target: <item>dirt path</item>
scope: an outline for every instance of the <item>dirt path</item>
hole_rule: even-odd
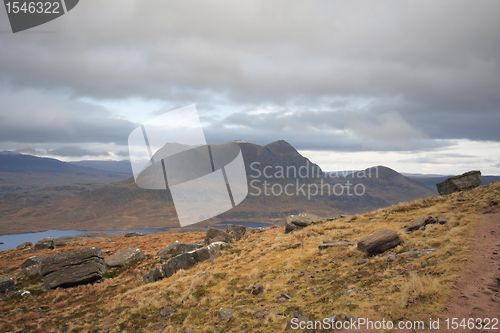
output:
[[[494,319],[499,320],[495,330],[490,323],[490,330],[482,329],[464,329],[460,327],[456,330],[449,330],[456,332],[500,332],[500,213],[498,213],[485,215],[485,221],[479,224],[476,233],[470,252],[465,262],[455,287],[455,291],[450,300],[446,308],[443,319],[450,318],[459,318],[458,322],[465,320],[481,318],[486,325],[484,318]],[[440,328],[446,327],[444,323],[441,323]]]

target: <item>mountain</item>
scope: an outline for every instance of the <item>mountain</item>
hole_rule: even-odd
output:
[[[249,183],[249,193],[244,201],[234,208],[220,215],[189,227],[202,227],[223,221],[249,221],[282,223],[286,216],[303,212],[310,212],[327,217],[342,214],[356,214],[402,202],[435,195],[433,191],[423,184],[405,177],[393,170],[382,166],[374,167],[344,175],[323,172],[321,168],[299,153],[290,145],[284,141],[278,141],[264,146],[247,143],[237,143],[242,152]],[[167,190],[149,190],[138,187],[131,177],[126,180],[101,186],[85,184],[44,188],[7,194],[0,198],[0,232],[4,234],[55,229],[99,230],[145,228],[174,228],[179,226],[172,198]]]
[[[77,183],[101,183],[105,184],[123,180],[131,176],[125,174],[101,170],[80,166],[50,158],[45,158],[9,152],[0,152],[0,196],[6,193],[23,190],[27,190],[49,186],[62,185]]]

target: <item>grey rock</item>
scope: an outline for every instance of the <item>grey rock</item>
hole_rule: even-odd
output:
[[[170,306],[166,306],[160,311],[160,315],[161,317],[165,317],[169,316],[175,312],[176,310],[175,308]]]
[[[18,250],[20,250],[31,247],[33,246],[32,242],[28,241],[18,245],[16,248]]]
[[[343,317],[344,317],[342,313],[339,313],[327,318],[331,323],[340,322],[338,321],[343,321]]]
[[[264,290],[264,286],[261,284],[255,284],[252,289],[252,294],[254,295],[258,295],[262,293],[263,293]]]
[[[364,239],[359,240],[357,245],[358,249],[366,253],[371,256],[376,254],[381,253],[387,250],[395,247],[403,242],[397,233],[392,230],[386,229],[383,230],[363,238]]]
[[[133,232],[128,232],[124,234],[124,237],[135,237],[144,236],[144,234],[139,232],[131,231]]]
[[[354,314],[350,313],[349,313],[345,316],[345,320],[349,322],[353,323],[357,322],[358,318],[358,316]]]
[[[34,265],[23,268],[21,271],[16,277],[18,279],[20,279],[24,277],[41,276],[41,270],[40,266],[36,265]]]
[[[21,268],[24,268],[35,265],[41,265],[41,263],[44,258],[40,256],[32,256],[26,260],[21,264]]]
[[[193,332],[193,329],[189,328],[186,328],[184,332],[186,333],[190,333]]]
[[[437,220],[437,223],[442,225],[447,223],[447,218],[445,216],[441,216],[443,217],[439,217]]]
[[[204,271],[199,273],[195,276],[195,279],[202,278],[202,277],[211,275],[212,274],[208,271]]]
[[[10,267],[9,267],[3,270],[2,272],[4,273],[8,273],[13,271],[19,268],[19,266],[12,266]]]
[[[395,254],[391,254],[388,256],[388,260],[392,262],[396,260],[396,256]]]
[[[413,251],[409,251],[398,254],[398,255],[403,256],[412,256],[417,257],[423,254],[431,254],[437,251],[437,249],[422,249],[424,250]]]
[[[232,318],[233,314],[234,314],[235,310],[231,308],[221,308],[218,313],[219,318],[224,322],[225,322]]]
[[[176,245],[174,253],[174,256],[178,256],[177,255],[189,252],[199,249],[203,247],[203,245],[199,244],[188,244],[180,243]]]
[[[413,222],[409,225],[405,227],[406,232],[410,232],[421,229],[425,229],[425,226],[429,224],[434,224],[438,222],[436,219],[431,216],[427,217],[420,217]]]
[[[157,257],[161,257],[164,254],[169,254],[173,255],[175,251],[176,245],[181,243],[180,242],[176,241],[171,244],[159,250],[157,254],[156,255]]]
[[[451,177],[442,182],[437,184],[437,189],[440,195],[445,195],[453,193],[467,190],[481,186],[481,171],[470,171],[458,176]]]
[[[138,260],[142,260],[146,258],[145,254],[138,248],[129,247],[116,253],[107,260],[106,263],[109,267],[122,267],[131,261]]]
[[[291,215],[286,218],[286,222],[285,233],[289,233],[293,231],[301,229],[315,223],[317,223],[325,220],[314,214],[305,213],[301,213],[297,215]]]
[[[0,277],[0,294],[3,294],[13,290],[15,290],[15,285],[14,281],[11,277],[7,276],[4,276]]]
[[[35,245],[35,250],[48,249],[54,249],[55,247],[54,238],[50,237],[46,237],[46,238],[39,240]]]
[[[208,245],[215,242],[230,242],[232,239],[231,235],[226,232],[226,231],[211,227],[209,227],[207,231],[206,236],[204,240],[204,245]]]
[[[231,237],[235,240],[239,240],[245,235],[246,231],[246,227],[245,226],[230,224],[227,227],[227,228],[226,232],[231,235]]]
[[[361,292],[363,291],[359,288],[355,288],[351,289],[345,292],[343,295],[349,297],[354,294],[356,294]]]
[[[53,289],[59,287],[68,287],[93,282],[102,278],[103,274],[107,273],[107,267],[104,261],[104,256],[101,250],[95,247],[85,248],[72,251],[54,254],[43,259],[41,266],[41,274],[44,278],[44,285],[46,289]]]
[[[318,247],[320,250],[323,249],[330,248],[328,247],[345,246],[356,245],[356,242],[352,242],[340,241],[339,242],[325,243],[319,245]]]
[[[200,262],[215,258],[220,251],[221,247],[226,246],[226,243],[220,242],[216,242],[193,251],[181,254],[172,258],[166,263],[155,268],[144,276],[143,279],[148,282],[153,282],[173,275],[181,269],[186,270]]]

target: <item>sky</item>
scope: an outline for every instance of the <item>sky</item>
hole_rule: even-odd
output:
[[[245,141],[263,145],[279,140],[286,140],[304,155],[327,171],[360,169],[381,164],[406,173],[457,174],[477,168],[485,174],[500,175],[500,1],[490,1],[256,1],[83,0],[69,13],[40,26],[13,35],[4,7],[0,8],[0,149],[56,158],[67,161],[92,159],[121,160],[128,158],[127,137],[138,125],[171,110],[196,104],[207,142]]]

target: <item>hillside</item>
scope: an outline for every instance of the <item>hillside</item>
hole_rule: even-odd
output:
[[[240,205],[218,216],[191,226],[195,228],[224,221],[275,222],[279,224],[282,219],[288,215],[313,210],[322,216],[333,216],[343,213],[351,214],[364,212],[404,201],[431,196],[433,192],[424,185],[405,177],[390,169],[382,166],[368,169],[354,176],[334,178],[326,177],[319,167],[298,153],[294,148],[284,141],[280,141],[263,146],[246,143],[240,143],[250,183],[249,194]],[[17,192],[5,195],[0,200],[0,234],[42,231],[56,229],[99,230],[143,228],[174,228],[179,226],[172,199],[168,191],[141,189],[130,179],[102,186],[79,184],[75,186],[62,186]],[[267,178],[263,175],[256,177],[255,167],[251,167],[254,162],[259,163],[258,171],[263,173],[265,166],[277,171],[282,166],[298,170],[303,167],[310,171],[306,178],[291,174],[283,176]],[[292,188],[293,195],[275,192],[266,192],[264,181],[283,189],[288,185]],[[363,189],[362,195],[349,195],[358,185],[359,190]],[[312,189],[303,193],[299,191],[300,187]],[[326,185],[323,194],[318,190]],[[268,185],[266,190],[273,190]]]
[[[31,295],[0,301],[0,330],[14,332],[101,332],[140,332],[145,331],[182,332],[282,332],[292,319],[318,320],[340,314],[339,318],[367,318],[373,321],[389,321],[394,324],[423,321],[428,331],[429,318],[441,320],[439,332],[447,332],[445,318],[498,318],[499,276],[498,235],[500,224],[500,182],[465,192],[407,202],[359,215],[322,222],[286,235],[283,228],[271,228],[259,233],[247,232],[244,237],[224,248],[214,260],[203,262],[157,282],[145,283],[141,277],[158,264],[157,251],[176,240],[187,244],[203,240],[205,233],[169,234],[155,234],[142,237],[89,240],[65,243],[53,250],[10,250],[1,253],[0,270],[19,265],[32,255],[45,256],[84,247],[96,246],[106,252],[106,259],[127,246],[138,247],[148,255],[144,260],[130,263],[125,267],[111,269],[99,283],[55,290],[40,289],[42,278],[20,279],[17,285],[30,291]],[[369,258],[354,245],[337,246],[321,250],[317,247],[326,241],[355,241],[383,229],[395,230],[403,240],[404,244]],[[402,228],[421,216],[446,217],[446,223],[428,225],[425,229],[406,234]],[[256,284],[262,285],[262,293],[251,294]],[[15,269],[8,274],[13,276],[21,269]],[[476,279],[479,268],[483,279]],[[424,250],[428,252],[418,255],[414,251]],[[362,332],[384,331],[371,329]]]
[[[129,175],[80,166],[50,158],[43,158],[30,155],[19,154],[7,152],[0,152],[0,196],[6,193],[58,185],[65,185],[77,183],[100,183],[104,184],[123,180],[129,177]]]

